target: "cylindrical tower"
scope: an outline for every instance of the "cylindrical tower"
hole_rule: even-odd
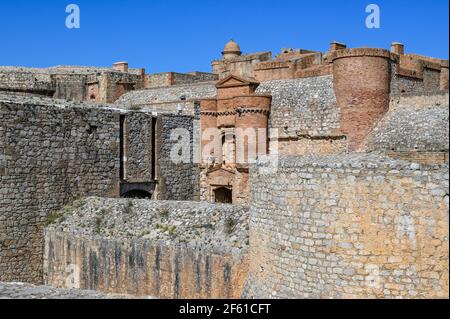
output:
[[[335,51],[332,56],[333,65],[334,87],[337,102],[340,109],[340,124],[342,132],[347,135],[349,151],[356,151],[374,127],[379,119],[386,113],[389,107],[390,87],[390,64],[391,54],[388,50],[363,48],[361,49],[351,49]]]
[[[201,116],[200,114],[201,130],[201,155],[202,163],[206,162],[208,157],[213,156],[218,156],[218,154],[205,154],[204,149],[207,144],[211,143],[213,136],[206,136],[209,135],[205,133],[206,130],[211,129],[217,129],[217,99],[204,99],[200,101],[200,108]],[[211,134],[213,133],[211,130]]]
[[[254,159],[259,155],[263,155],[267,154],[268,140],[268,120],[271,101],[271,96],[265,95],[236,96],[233,103],[236,107],[235,127],[236,129],[236,158],[237,164],[247,164],[250,159]]]

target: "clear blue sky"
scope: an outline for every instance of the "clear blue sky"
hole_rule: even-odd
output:
[[[407,52],[422,54],[448,59],[449,35],[449,0],[344,0],[340,1],[262,0],[130,0],[126,1],[104,0],[50,0],[46,1],[16,0],[0,0],[0,65],[44,67],[55,65],[84,65],[107,66],[116,61],[128,61],[131,67],[145,67],[148,73],[171,71],[210,71],[210,61],[219,57],[224,44],[232,37],[238,42],[244,52],[271,51],[276,54],[283,47],[301,48],[326,51],[330,41],[335,40],[347,43],[351,47],[367,46],[388,48],[392,40],[405,43]],[[81,11],[81,29],[71,31],[65,27],[65,6],[71,3],[79,4]],[[379,4],[381,11],[381,29],[366,29],[365,24],[365,6],[371,3]]]

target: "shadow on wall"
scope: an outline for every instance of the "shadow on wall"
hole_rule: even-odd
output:
[[[107,293],[135,295],[174,299],[235,299],[240,298],[248,269],[247,256],[215,253],[211,251],[190,249],[185,245],[164,245],[159,242],[147,240],[128,241],[130,242],[95,239],[88,240],[47,230],[45,237],[46,241],[44,269],[45,275],[45,284],[60,288],[71,288],[95,290]]]

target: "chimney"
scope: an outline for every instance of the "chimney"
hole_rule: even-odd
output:
[[[334,42],[331,42],[329,51],[331,52],[334,51],[342,50],[347,48],[346,44],[340,43],[336,41],[332,41]]]
[[[391,45],[391,52],[396,54],[399,55],[404,55],[404,45],[401,43],[397,42],[393,42]]]
[[[128,62],[116,62],[118,63],[114,63],[112,69],[113,67],[113,70],[119,71],[121,72],[128,73]]]

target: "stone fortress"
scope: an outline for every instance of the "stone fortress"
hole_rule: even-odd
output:
[[[301,49],[284,49],[273,58],[271,52],[244,54],[233,39],[224,48],[221,59],[212,62],[212,72],[146,74],[145,69],[131,69],[125,61],[108,68],[59,66],[45,69],[0,66],[0,281],[28,284],[0,284],[0,294],[28,295],[20,289],[30,284],[51,286],[46,288],[26,288],[51,297],[68,295],[102,297],[106,294],[174,298],[449,298],[449,178],[448,174],[449,134],[449,61],[407,53],[402,43],[393,43],[390,50],[367,48],[348,49],[345,44],[333,42],[325,53]],[[208,150],[211,129],[219,131],[218,150]],[[189,153],[189,161],[173,161],[174,154]],[[73,293],[73,288],[97,291]],[[236,146],[243,145],[243,157]]]

